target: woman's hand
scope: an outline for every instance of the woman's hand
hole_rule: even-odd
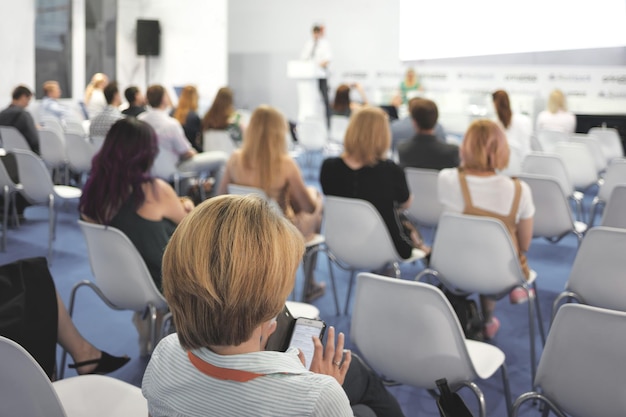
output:
[[[193,202],[190,198],[186,197],[182,197],[181,196],[180,201],[186,214],[192,211],[195,207],[194,203]]]
[[[310,369],[313,372],[328,375],[334,377],[342,385],[344,381],[351,361],[351,352],[348,350],[344,351],[344,335],[341,331],[337,338],[337,344],[335,348],[335,328],[331,326],[328,331],[325,348],[320,339],[313,336],[314,348],[314,353]]]

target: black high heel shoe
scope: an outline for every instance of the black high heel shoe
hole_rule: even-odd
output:
[[[130,361],[130,358],[126,356],[120,357],[113,356],[103,351],[99,359],[93,359],[72,364],[68,365],[69,368],[76,369],[88,365],[97,364],[96,368],[86,374],[98,374],[102,375],[110,373],[120,368]]]

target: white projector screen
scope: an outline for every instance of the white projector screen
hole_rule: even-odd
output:
[[[518,53],[614,47],[626,46],[626,0],[519,0],[400,0],[399,35],[399,57],[401,61],[406,61]]]

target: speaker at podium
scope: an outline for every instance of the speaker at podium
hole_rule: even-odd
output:
[[[324,70],[313,61],[309,60],[293,60],[288,62],[287,67],[287,74],[288,78],[297,80],[298,108],[298,121],[302,121],[308,119],[314,119],[325,120],[325,108],[321,94],[319,90],[318,79],[326,77]]]

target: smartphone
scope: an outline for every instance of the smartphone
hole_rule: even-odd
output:
[[[322,338],[326,327],[325,321],[302,318],[298,318],[295,323],[290,342],[288,347],[297,347],[303,352],[305,359],[305,365],[306,369],[310,369],[314,351],[314,345],[312,337]]]

